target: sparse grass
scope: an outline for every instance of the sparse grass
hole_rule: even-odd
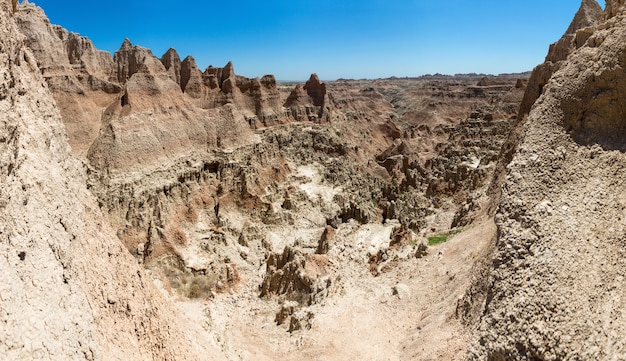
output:
[[[428,241],[428,245],[431,246],[437,245],[443,243],[447,241],[449,237],[453,236],[462,232],[464,230],[461,228],[457,228],[446,233],[435,235],[428,237],[427,236]]]
[[[428,245],[431,246],[437,245],[446,242],[449,236],[448,234],[443,234],[441,235],[437,235],[428,237]]]

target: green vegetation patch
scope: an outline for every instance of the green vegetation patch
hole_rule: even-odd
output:
[[[427,236],[429,246],[432,246],[444,243],[448,240],[448,238],[454,235],[461,233],[463,229],[461,228],[457,228],[446,233],[435,235],[428,237]]]
[[[449,236],[448,234],[443,234],[441,235],[437,235],[428,237],[428,244],[429,246],[433,246],[438,244],[445,243],[447,240]]]

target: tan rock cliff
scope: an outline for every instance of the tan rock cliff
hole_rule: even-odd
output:
[[[116,81],[115,65],[109,53],[97,50],[89,40],[55,25],[51,25],[42,10],[33,4],[26,3],[20,4],[20,10],[15,16],[21,32],[26,36],[25,43],[31,50],[53,94],[67,129],[70,144],[75,154],[84,155],[91,144],[99,134],[101,110],[113,101],[122,88]]]
[[[604,19],[605,15],[599,4],[594,0],[583,0],[580,7],[571,23],[562,38],[555,43],[551,45],[547,56],[544,63],[538,66],[534,69],[528,84],[524,98],[520,107],[518,118],[521,119],[529,113],[532,106],[542,93],[544,87],[550,78],[560,67],[560,62],[566,59],[569,54],[577,48],[583,45],[590,30],[583,30],[586,28],[591,28],[599,22]]]
[[[626,343],[622,336],[626,330],[626,315],[623,311],[626,295],[622,286],[625,274],[623,245],[626,226],[624,219],[624,194],[626,187],[622,174],[626,168],[624,125],[624,109],[626,53],[626,19],[621,8],[607,7],[608,21],[598,24],[585,43],[565,60],[546,85],[543,94],[537,101],[520,131],[520,142],[508,168],[499,209],[496,215],[498,234],[491,278],[482,317],[467,360],[601,360],[622,359],[626,351]]]
[[[190,337],[191,328],[182,326],[183,320],[176,317],[172,307],[153,286],[152,282],[129,255],[103,217],[94,198],[85,186],[85,175],[82,166],[71,156],[60,114],[33,55],[24,42],[28,37],[21,34],[11,15],[11,3],[7,0],[0,0],[0,147],[0,310],[0,355],[6,360],[67,360],[74,359],[97,360],[193,360],[213,357]]]

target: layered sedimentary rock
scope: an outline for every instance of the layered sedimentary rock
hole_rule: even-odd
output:
[[[544,87],[552,75],[560,68],[561,62],[565,60],[569,54],[577,48],[583,45],[589,36],[594,25],[605,18],[605,14],[596,0],[583,0],[579,9],[571,23],[562,38],[555,43],[551,45],[547,56],[544,63],[536,67],[533,71],[523,100],[520,107],[519,114],[520,119],[527,115],[530,111],[531,107],[543,92]]]
[[[101,172],[124,172],[132,168],[150,169],[175,162],[181,157],[193,153],[204,154],[209,149],[244,144],[250,141],[252,131],[239,112],[227,107],[213,111],[202,109],[195,106],[191,98],[184,96],[181,88],[170,76],[163,64],[148,49],[133,45],[126,39],[120,49],[115,53],[114,60],[116,64],[118,81],[124,84],[123,93],[103,111],[100,134],[91,146],[87,156],[92,167]]]
[[[291,114],[296,120],[303,121],[326,122],[330,121],[331,107],[325,84],[321,82],[317,74],[312,74],[307,82],[303,86],[298,83],[285,102],[285,107],[290,109]]]
[[[113,101],[122,88],[116,81],[115,66],[110,54],[96,49],[90,40],[50,23],[41,9],[32,4],[25,3],[20,5],[20,11],[14,15],[21,31],[26,37],[26,44],[32,52],[54,96],[68,131],[70,145],[76,154],[83,155],[97,136],[100,128],[100,116],[102,109]]]
[[[173,143],[183,144],[189,141],[200,149],[216,146],[227,147],[249,143],[251,132],[245,128],[253,129],[307,119],[294,116],[297,112],[285,108],[273,76],[251,79],[236,75],[231,62],[222,68],[208,67],[204,72],[200,71],[193,57],[189,56],[182,61],[174,49],[168,50],[159,60],[149,49],[134,45],[126,38],[114,56],[96,49],[88,39],[50,23],[41,9],[33,4],[24,3],[16,16],[21,30],[26,36],[26,43],[33,52],[60,109],[74,154],[84,157],[96,157],[101,144],[112,145],[112,134],[117,133],[119,140],[133,138],[132,129],[143,128],[143,120],[151,112],[157,119],[158,127],[167,130],[158,134],[145,134],[146,142],[140,146],[136,161],[142,163],[146,160],[141,154],[154,152],[156,162],[164,161],[162,142],[169,153],[175,153]],[[113,147],[112,165],[128,162],[131,150],[124,150],[125,144],[121,141]],[[165,119],[183,119],[191,119],[191,129],[184,124],[168,123]],[[110,127],[122,118],[128,127]],[[128,122],[131,114],[135,114],[133,121]],[[102,162],[94,160],[96,166]]]
[[[584,45],[570,55],[551,78],[523,126],[517,150],[508,166],[499,210],[495,216],[499,231],[493,262],[492,276],[480,323],[468,360],[600,360],[621,359],[626,352],[626,343],[621,335],[626,332],[625,295],[622,285],[625,277],[624,250],[624,194],[626,187],[622,174],[626,168],[624,136],[624,100],[626,79],[623,70],[626,65],[626,19],[618,2],[610,2],[607,7],[607,21],[600,23],[591,31]]]
[[[101,213],[93,196],[85,187],[86,176],[80,163],[71,156],[60,115],[34,55],[22,41],[23,37],[11,15],[11,2],[2,0],[0,6],[0,141],[0,307],[0,355],[6,360],[58,360],[62,359],[111,360],[181,359],[192,360],[214,357],[206,349],[190,339],[189,330],[175,315],[172,307],[163,298],[119,241]]]

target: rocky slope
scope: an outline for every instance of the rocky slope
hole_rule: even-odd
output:
[[[508,360],[618,359],[623,354],[621,305],[623,210],[621,172],[624,167],[622,78],[625,18],[621,1],[611,1],[604,12],[594,0],[584,0],[565,36],[551,47],[545,64],[537,67],[528,81],[524,75],[427,76],[415,79],[343,80],[323,83],[315,73],[303,84],[279,84],[272,76],[250,79],[236,75],[233,64],[200,70],[192,56],[182,57],[172,48],[160,57],[126,39],[114,56],[98,51],[88,39],[50,24],[42,10],[25,1],[13,17],[2,17],[2,52],[8,58],[0,100],[5,112],[2,188],[6,281],[13,288],[2,293],[7,338],[0,350],[16,358],[58,358],[119,359],[123,349],[137,359],[413,359],[462,359],[472,339],[467,359]],[[427,245],[431,236],[449,238],[448,244]],[[28,313],[17,313],[20,304],[28,304]],[[496,209],[497,233],[490,217]],[[62,329],[74,332],[44,337]],[[585,272],[571,268],[585,264]]]
[[[0,122],[0,253],[0,311],[0,353],[3,359],[20,360],[52,360],[67,359],[108,360],[199,359],[208,353],[212,341],[192,336],[196,326],[187,323],[154,287],[151,280],[129,255],[101,213],[93,196],[85,187],[86,177],[83,166],[71,156],[60,114],[35,60],[16,24],[10,2],[2,0],[0,4],[0,105],[2,116]]]
[[[623,70],[625,66],[626,20],[622,1],[608,1],[604,18],[594,26],[577,31],[576,38],[584,37],[551,78],[520,130],[520,139],[516,152],[507,168],[502,198],[496,217],[498,238],[493,259],[491,282],[487,287],[487,300],[467,360],[593,360],[623,359],[626,349],[623,336],[626,319],[623,312],[624,245],[624,183],[621,175],[626,165],[623,140]],[[586,0],[582,7],[590,5]]]
[[[596,0],[583,0],[581,5],[572,22],[561,39],[551,45],[544,63],[539,65],[534,69],[529,81],[528,87],[519,110],[519,116],[520,120],[530,112],[532,106],[542,93],[545,86],[551,77],[560,67],[567,58],[570,53],[580,46],[584,45],[591,33],[594,26],[605,18],[605,14]]]
[[[201,336],[216,344],[225,359],[277,358],[296,351],[314,360],[320,356],[315,350],[324,347],[326,360],[393,354],[393,358],[416,357],[412,348],[428,338],[425,330],[438,326],[445,330],[446,345],[432,346],[423,354],[458,360],[463,354],[468,332],[455,317],[456,300],[465,291],[474,260],[487,249],[494,229],[487,223],[467,232],[478,240],[463,249],[461,241],[428,249],[425,236],[449,232],[453,227],[469,225],[484,214],[488,187],[500,146],[513,123],[526,83],[514,75],[495,78],[482,76],[440,77],[323,83],[314,73],[305,84],[277,84],[271,75],[252,80],[235,75],[232,64],[200,71],[191,56],[183,59],[171,48],[159,59],[149,50],[125,41],[113,57],[95,50],[89,40],[49,24],[42,10],[26,2],[15,17],[60,110],[74,155],[83,160],[88,179],[80,178],[96,198],[106,220],[131,255],[148,270],[151,278],[184,314],[192,314]],[[369,313],[373,309],[393,321],[375,336],[389,344],[379,349],[357,341],[368,325],[338,331],[362,318],[375,325]],[[329,348],[326,331],[332,329],[343,334],[341,343]],[[434,320],[426,324],[412,317],[415,305],[423,307],[420,318]],[[355,301],[369,299],[367,308],[350,310]],[[428,263],[438,271],[436,278],[429,278]],[[434,304],[443,310],[444,318],[435,317]],[[386,340],[401,329],[408,335]],[[334,325],[333,314],[346,314]],[[395,314],[399,310],[407,315],[401,322]],[[423,287],[438,289],[426,295]],[[438,299],[450,300],[444,307]],[[392,302],[394,307],[379,306]]]

